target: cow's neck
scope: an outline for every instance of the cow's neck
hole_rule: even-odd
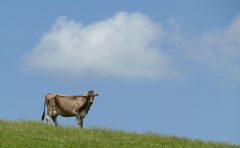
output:
[[[90,97],[88,96],[86,96],[86,103],[82,106],[80,110],[82,110],[80,111],[84,110],[88,112],[89,111],[91,106],[92,106],[92,103],[90,103]]]

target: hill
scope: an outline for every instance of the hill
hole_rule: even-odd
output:
[[[80,129],[72,127],[57,127],[43,123],[31,121],[12,121],[0,120],[0,147],[55,147],[59,148],[74,147],[82,147],[105,148],[115,148],[119,147],[126,148],[132,147],[131,148],[137,147],[136,148],[144,147],[148,148],[151,147],[178,148],[187,148],[185,147],[196,148],[200,147],[209,148],[219,148],[223,147],[230,148],[240,147],[240,146],[220,143],[208,142],[199,141],[182,138],[167,136],[161,136],[157,134],[143,134],[131,133],[119,131],[113,131],[109,129],[100,129],[96,128],[84,129]]]

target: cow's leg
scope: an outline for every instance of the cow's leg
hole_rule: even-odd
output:
[[[83,118],[81,116],[80,121],[80,127],[83,128]]]
[[[81,117],[77,116],[76,117],[77,126],[80,127],[80,118]]]
[[[58,126],[57,120],[57,116],[51,116],[53,121],[56,126]]]
[[[78,127],[83,128],[83,118],[78,115],[76,117],[77,125]]]
[[[50,119],[50,108],[48,104],[47,108],[46,121],[46,123],[49,123]]]
[[[46,115],[46,123],[49,123],[50,119],[49,115]]]

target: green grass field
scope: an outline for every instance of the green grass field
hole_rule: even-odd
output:
[[[53,147],[59,148],[74,147],[82,148],[86,147],[99,148],[116,148],[120,147],[125,148],[130,148],[134,147],[139,148],[148,148],[152,147],[161,148],[196,148],[200,147],[207,148],[219,148],[223,147],[230,148],[240,147],[240,146],[236,145],[232,145],[220,143],[198,141],[185,138],[172,137],[168,136],[162,136],[155,134],[141,134],[126,132],[110,130],[110,129],[95,128],[85,129],[80,129],[72,127],[56,127],[52,125],[48,125],[44,123],[31,121],[12,121],[0,120],[0,147],[38,147],[42,148]]]

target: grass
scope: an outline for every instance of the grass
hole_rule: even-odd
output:
[[[172,136],[161,136],[157,134],[144,134],[130,133],[126,132],[100,128],[80,129],[72,127],[56,127],[52,125],[48,125],[44,123],[32,121],[12,121],[0,120],[0,147],[29,147],[33,148],[36,147],[43,148],[54,147],[59,148],[74,147],[83,148],[85,147],[96,148],[149,148],[153,147],[160,148],[203,148],[235,148],[240,147],[239,145],[233,145],[221,143],[206,142],[184,138],[180,138]]]

